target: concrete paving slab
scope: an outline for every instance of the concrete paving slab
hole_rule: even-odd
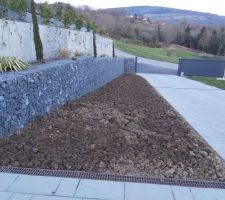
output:
[[[76,191],[79,183],[79,179],[65,178],[63,178],[55,194],[57,196],[61,196],[74,197]]]
[[[10,200],[30,200],[32,196],[32,194],[26,194],[18,193],[14,193],[10,198]]]
[[[82,198],[90,198],[99,199],[118,200],[124,200],[124,183],[120,182],[105,181],[91,180],[81,180],[79,186],[75,195],[75,197]]]
[[[0,200],[9,200],[9,199],[12,195],[12,193],[6,192],[0,192]]]
[[[172,186],[171,187],[173,194],[173,196],[175,200],[195,200],[192,195],[192,192],[191,194],[190,188],[186,187]]]
[[[131,183],[126,183],[125,188],[125,200],[166,200],[174,200],[171,188],[169,187],[171,186],[159,185],[149,184]]]
[[[173,75],[169,76],[171,75],[153,74],[145,74],[139,73],[138,75],[142,76],[144,78],[149,82],[155,87],[157,88],[178,89],[200,89],[205,90],[203,89],[210,90],[219,90],[219,89],[199,82],[182,77]]]
[[[19,176],[15,174],[1,173],[0,174],[0,191],[6,191],[9,187],[16,179],[16,178]]]
[[[191,188],[191,191],[193,196],[195,200],[224,200],[225,198],[225,190],[214,189],[210,189],[209,191],[209,189],[199,188]]]
[[[10,187],[8,190],[8,191],[20,193],[38,194],[47,195],[54,195],[60,183],[61,179],[62,178],[52,177],[35,176],[25,175],[20,175],[16,180]]]
[[[75,198],[65,197],[51,196],[38,195],[34,195],[30,200],[82,200],[84,199]]]
[[[225,150],[224,145],[218,145],[225,141],[225,125],[224,121],[225,117],[225,91],[220,89],[197,82],[186,78],[170,75],[139,74],[137,74],[144,78],[166,99],[186,120],[190,124],[218,153],[225,160]]]

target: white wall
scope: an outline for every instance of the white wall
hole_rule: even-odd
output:
[[[110,39],[97,35],[96,36],[96,44],[97,52],[98,56],[112,56],[113,48],[113,41]]]
[[[40,25],[39,28],[41,38],[43,46],[44,55],[44,59],[55,58],[59,56],[60,49],[66,49],[72,57],[76,53],[82,54],[93,55],[93,34],[90,32],[84,32],[54,27]],[[33,28],[32,24],[22,22],[18,22],[6,20],[0,20],[0,56],[12,56],[17,57],[25,61],[32,61],[36,60],[36,56],[34,44],[33,39]],[[97,35],[96,40],[97,52],[98,56],[104,55],[108,56],[112,56],[112,40]]]

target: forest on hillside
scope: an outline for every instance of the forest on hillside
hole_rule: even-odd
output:
[[[61,3],[49,4],[46,2],[37,5],[37,12],[42,16],[44,24],[48,24],[52,18],[56,18],[62,22],[67,29],[74,24],[78,30],[83,27],[98,33],[112,38],[116,40],[122,40],[131,43],[153,47],[163,47],[171,44],[175,44],[187,47],[195,50],[217,55],[225,55],[225,27],[216,27],[204,26],[193,24],[189,24],[182,21],[177,23],[159,22],[151,21],[151,19],[145,19],[139,16],[130,16],[125,12],[115,12],[104,10],[91,10],[88,6],[74,7],[69,4]],[[31,11],[29,6],[30,0],[0,0],[0,17],[2,18],[6,16],[8,10],[13,10],[20,14],[22,20],[27,11]]]
[[[153,47],[162,47],[167,46],[171,44],[175,44],[190,48],[191,48],[197,51],[201,51],[212,54],[217,55],[224,55],[225,49],[225,27],[218,27],[218,28],[207,26],[202,26],[194,24],[189,24],[183,21],[176,23],[157,22],[146,19],[142,17],[134,16],[133,17],[129,16],[124,12],[110,12],[106,10],[99,10],[95,11],[87,8],[80,11],[85,18],[95,21],[96,25],[101,29],[103,33],[117,40],[121,40],[131,43]]]

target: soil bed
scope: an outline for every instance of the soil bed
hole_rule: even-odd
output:
[[[192,179],[217,180],[225,180],[225,174],[224,163],[217,155],[182,119],[154,89],[143,78],[133,75],[124,75],[102,88],[75,101],[67,103],[62,107],[51,112],[47,115],[35,121],[27,127],[6,139],[0,141],[0,165],[22,167],[52,169],[73,170],[119,174],[133,175],[155,177],[166,177]]]

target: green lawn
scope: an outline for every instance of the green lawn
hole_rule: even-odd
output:
[[[217,80],[216,78],[210,77],[187,77],[190,79],[198,81],[206,84],[212,86],[225,90],[225,81],[223,80]]]
[[[140,57],[152,59],[156,60],[165,61],[173,63],[177,63],[179,62],[179,58],[200,58],[200,54],[198,53],[187,51],[186,50],[170,49],[170,50],[172,54],[169,56],[168,57],[166,49],[162,48],[152,48],[144,46],[140,46],[126,43],[119,41],[115,41],[115,47],[119,49],[126,52]]]

